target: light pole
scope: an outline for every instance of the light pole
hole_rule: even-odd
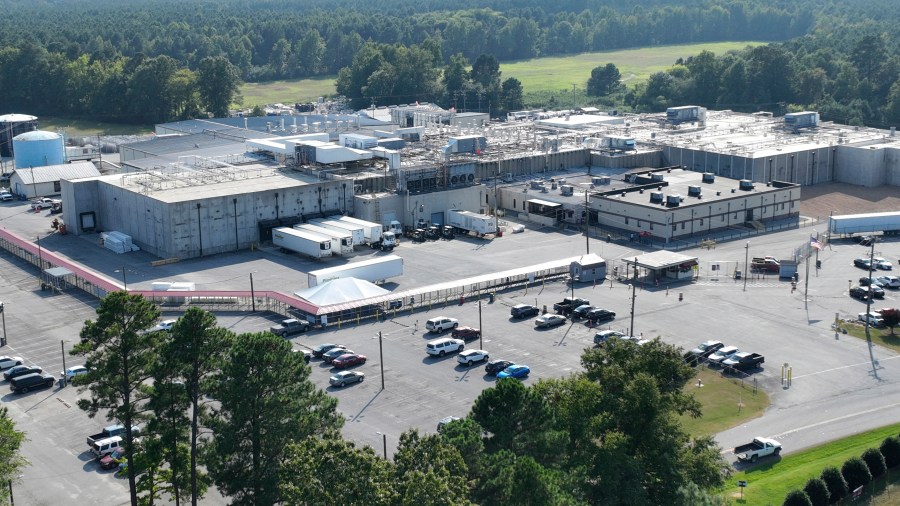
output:
[[[743,278],[744,276],[744,282],[743,291],[746,291],[747,283],[747,278],[749,274],[748,266],[749,254],[749,247],[750,243],[748,240],[745,246],[745,266],[744,273]]]
[[[124,265],[121,269],[122,276],[123,280],[124,290],[127,294],[127,283],[126,268]],[[120,270],[116,270],[115,272],[120,272]]]
[[[256,312],[255,301],[255,295],[253,279],[253,274],[252,271],[249,275],[250,279],[251,301],[252,308],[252,312]]]
[[[867,342],[871,343],[870,330],[870,322],[871,304],[873,299],[872,280],[872,275],[874,267],[873,263],[874,255],[874,245],[877,239],[873,236],[871,239],[870,260],[869,264],[868,275],[869,281],[866,302],[866,308],[865,331]]]
[[[588,191],[586,187],[585,192],[585,211],[584,209],[585,217],[585,230],[586,250],[586,254],[590,254],[589,247],[589,232],[590,234],[589,225],[589,212]]]
[[[384,364],[383,359],[382,333],[379,330],[379,358],[381,373],[381,387],[383,391],[385,388]],[[386,450],[385,452],[385,459],[386,457]]]
[[[384,459],[387,460],[387,450],[386,433],[378,432],[375,433],[382,436],[383,450]]]
[[[482,306],[480,298],[478,302],[479,318],[479,345],[480,349],[484,350],[483,343],[483,338],[482,315]]]
[[[62,339],[60,342],[61,346],[62,358],[62,362],[63,372],[61,380],[62,381],[62,385],[64,388],[67,384],[67,378],[65,373],[66,369],[65,352],[64,342]]]
[[[634,337],[634,320],[635,306],[636,294],[637,272],[638,266],[637,261],[637,257],[635,257],[634,264],[634,270],[632,286],[632,291],[631,312],[630,316],[631,320],[629,334]]]
[[[0,317],[2,317],[2,329],[3,331],[2,340],[0,340],[0,347],[7,345],[7,338],[5,320],[5,315],[4,306],[3,302],[0,302]]]

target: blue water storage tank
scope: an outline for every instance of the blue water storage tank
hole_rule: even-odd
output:
[[[63,164],[65,160],[65,153],[63,137],[57,133],[35,130],[18,135],[13,138],[13,149],[16,168],[25,168]]]

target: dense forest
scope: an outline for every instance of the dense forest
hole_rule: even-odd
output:
[[[336,88],[355,107],[429,101],[449,107],[488,111],[495,116],[523,106],[556,107],[552,97],[544,104],[523,103],[521,82],[501,77],[498,62],[543,56],[665,44],[733,40],[768,40],[769,45],[727,54],[704,53],[676,63],[636,87],[608,86],[592,98],[594,104],[638,111],[653,111],[688,103],[740,110],[769,110],[777,112],[815,107],[827,118],[857,124],[887,125],[900,116],[900,88],[896,84],[900,63],[896,43],[889,35],[898,14],[890,1],[657,0],[634,6],[608,0],[546,1],[466,0],[454,3],[451,11],[445,1],[364,0],[312,0],[307,2],[126,0],[119,2],[56,0],[33,2],[0,0],[0,102],[0,110],[145,123],[223,113],[228,103],[240,103],[239,82],[338,74]]]

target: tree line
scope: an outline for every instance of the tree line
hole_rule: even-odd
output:
[[[111,3],[100,0],[28,2],[1,0],[3,16],[0,20],[0,47],[17,45],[24,40],[33,40],[52,53],[63,54],[70,61],[87,54],[89,61],[111,61],[121,58],[170,56],[184,67],[195,69],[205,57],[224,56],[240,70],[242,79],[250,81],[332,75],[347,65],[365,42],[410,46],[433,43],[448,57],[460,53],[472,61],[484,52],[504,60],[658,45],[727,40],[785,40],[807,33],[819,8],[814,1],[787,3],[753,0],[706,0],[691,4],[674,0],[646,2],[636,7],[610,0],[574,0],[549,3],[543,1],[475,0],[454,3],[452,11],[444,1],[367,0],[317,0],[294,2],[222,0],[218,1],[126,0]]]
[[[126,426],[127,472],[132,505],[164,502],[198,504],[212,483],[235,504],[384,505],[499,505],[513,502],[526,505],[651,504],[692,505],[709,498],[725,480],[723,460],[712,437],[691,437],[681,428],[678,415],[700,416],[699,402],[682,390],[694,373],[682,360],[678,349],[656,340],[641,347],[626,341],[584,351],[583,370],[564,378],[541,380],[530,386],[506,378],[481,393],[467,417],[451,422],[437,433],[403,432],[392,461],[340,437],[344,419],[336,410],[337,400],[316,387],[310,379],[311,369],[287,341],[268,332],[235,334],[218,326],[212,314],[192,307],[168,331],[148,331],[160,316],[159,308],[139,295],[115,292],[101,300],[96,319],[86,322],[72,354],[84,357],[89,373],[74,378],[79,390],[88,393],[77,404],[91,416],[103,415]],[[129,428],[145,421],[139,441]]]

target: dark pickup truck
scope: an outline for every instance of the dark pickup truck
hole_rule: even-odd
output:
[[[290,335],[307,331],[310,329],[310,322],[293,319],[285,319],[278,325],[270,327],[270,332],[281,337],[286,337]]]
[[[583,305],[589,305],[590,303],[588,300],[576,297],[566,297],[560,302],[553,304],[553,310],[560,314],[567,314],[576,308]]]
[[[725,370],[745,371],[755,369],[765,362],[764,356],[757,353],[740,352],[730,358],[725,360],[722,364]]]

